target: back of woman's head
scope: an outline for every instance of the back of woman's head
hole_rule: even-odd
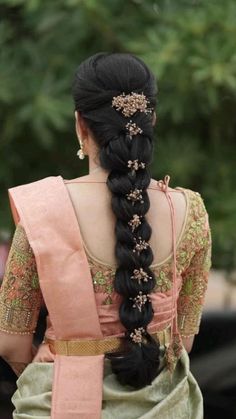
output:
[[[147,328],[153,317],[153,311],[150,295],[155,285],[155,277],[150,267],[154,257],[149,242],[151,235],[151,228],[145,217],[150,205],[147,189],[151,179],[148,167],[152,160],[153,146],[153,122],[157,91],[155,78],[148,68],[142,61],[130,54],[114,54],[98,53],[85,61],[78,67],[73,86],[73,92],[75,107],[88,126],[98,147],[101,166],[108,171],[107,185],[112,194],[111,205],[116,218],[115,234],[116,238],[115,253],[118,265],[115,275],[114,285],[115,289],[122,297],[119,312],[120,320],[126,331],[125,336],[126,350],[118,354],[110,355],[112,369],[120,383],[130,385],[136,388],[141,388],[148,384],[157,376],[159,367],[159,345],[148,332]]]

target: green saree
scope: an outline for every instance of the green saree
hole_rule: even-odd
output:
[[[203,419],[203,402],[201,392],[199,387],[189,368],[189,358],[187,353],[184,349],[177,363],[173,376],[171,381],[170,375],[163,362],[161,373],[156,378],[151,385],[139,390],[132,390],[129,386],[120,386],[111,370],[110,361],[105,359],[104,369],[103,390],[103,398],[101,419],[154,419],[158,418],[163,419]],[[52,388],[53,367],[53,363],[31,363],[25,370],[19,378],[17,382],[18,389],[13,396],[12,401],[15,407],[13,415],[13,419],[50,419],[50,412]]]

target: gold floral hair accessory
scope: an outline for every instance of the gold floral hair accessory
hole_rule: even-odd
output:
[[[145,329],[142,327],[138,327],[140,328],[134,329],[134,332],[130,333],[130,336],[134,343],[137,343],[141,345],[143,338],[143,334],[145,334]]]
[[[133,275],[131,276],[131,280],[132,279],[136,280],[140,285],[142,280],[144,281],[142,282],[148,282],[149,279],[152,279],[152,276],[150,276],[142,269],[144,268],[139,268],[141,269],[134,269],[133,271]]]
[[[150,302],[150,295],[148,294],[143,294],[142,291],[139,291],[139,294],[135,297],[130,297],[130,300],[134,301],[134,304],[131,306],[134,308],[138,308],[138,309],[141,313],[142,309],[143,305],[144,305],[148,302]]]
[[[146,113],[148,113],[152,112],[152,108],[148,108],[148,105],[149,101],[143,93],[141,94],[131,92],[131,94],[125,94],[124,91],[121,95],[115,96],[113,97],[112,102],[112,106],[113,108],[114,106],[117,111],[122,111],[122,113],[125,117],[129,117],[133,115],[138,111]]]
[[[129,133],[129,137],[132,139],[133,136],[138,134],[142,134],[143,132],[143,130],[135,123],[131,120],[125,125],[126,128]]]
[[[146,166],[144,162],[141,162],[139,163],[138,159],[134,159],[136,160],[131,161],[133,160],[128,160],[128,162],[127,167],[132,169],[133,170],[137,171],[140,168],[144,169]]]
[[[133,250],[134,253],[138,252],[139,253],[143,250],[147,249],[150,246],[149,243],[144,240],[139,236],[138,239],[135,237],[134,236],[135,246]]]
[[[133,206],[136,201],[141,201],[139,202],[144,203],[142,194],[142,189],[135,188],[134,190],[131,190],[129,194],[126,194],[127,199],[132,201],[132,204]]]
[[[134,214],[132,218],[128,223],[129,226],[130,224],[132,231],[133,233],[134,231],[141,223],[141,216],[137,215],[139,214]]]

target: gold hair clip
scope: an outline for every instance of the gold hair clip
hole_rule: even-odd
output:
[[[134,301],[134,304],[131,306],[134,308],[138,308],[138,309],[141,313],[142,309],[142,306],[146,304],[146,302],[150,302],[150,295],[148,294],[143,294],[142,291],[139,291],[139,294],[135,297],[129,297],[131,298],[129,299]]]
[[[136,214],[134,214],[132,218],[128,223],[129,226],[130,224],[132,231],[133,233],[134,231],[141,223],[141,216],[140,216]]]
[[[127,167],[133,169],[131,170],[136,171],[140,168],[144,169],[146,166],[144,162],[141,162],[139,163],[138,159],[134,159],[136,160],[128,160]]]
[[[129,194],[126,194],[127,199],[132,201],[132,204],[133,206],[136,201],[141,201],[139,202],[144,203],[142,193],[142,189],[135,188],[134,190],[131,190]]]
[[[140,328],[134,329],[134,332],[130,333],[130,336],[134,343],[136,343],[141,344],[142,342],[144,332],[145,334],[145,329],[142,327],[138,327]]]
[[[139,268],[141,269],[134,269],[133,271],[133,275],[131,276],[131,280],[132,279],[136,280],[140,285],[142,280],[144,281],[142,282],[148,282],[149,279],[152,279],[152,276],[150,276],[142,269],[144,268]]]
[[[117,111],[122,111],[122,113],[125,117],[129,117],[136,113],[138,111],[146,113],[148,113],[152,112],[152,108],[148,108],[148,105],[149,101],[143,93],[141,94],[131,92],[131,94],[127,94],[127,96],[124,92],[120,95],[116,96],[113,97],[112,102],[112,107],[115,107]]]
[[[135,246],[133,250],[134,254],[136,252],[140,253],[143,250],[145,250],[150,246],[149,243],[144,240],[139,236],[138,239],[135,237],[134,236]]]
[[[130,120],[125,126],[127,130],[129,133],[129,137],[132,139],[133,136],[138,134],[142,134],[143,132],[143,131],[139,126],[138,127],[136,123],[132,122],[132,120]]]

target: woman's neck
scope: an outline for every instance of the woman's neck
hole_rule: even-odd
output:
[[[106,182],[109,172],[103,168],[99,165],[94,165],[91,167],[90,165],[89,170],[89,172],[87,176],[92,179],[95,180],[102,181]]]

